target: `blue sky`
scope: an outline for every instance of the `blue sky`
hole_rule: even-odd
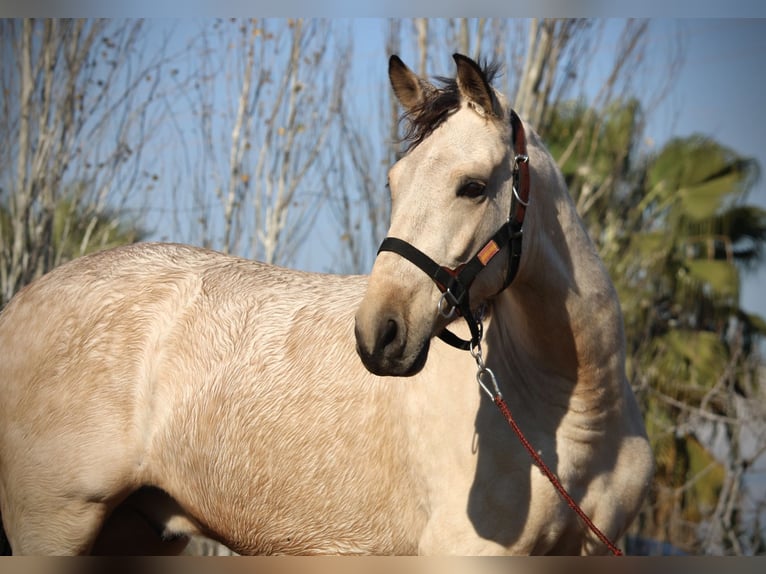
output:
[[[766,208],[766,125],[764,109],[766,102],[766,65],[763,60],[766,53],[766,20],[755,19],[735,20],[701,19],[682,21],[687,39],[686,60],[667,103],[668,111],[656,114],[657,123],[650,123],[648,133],[660,141],[672,135],[687,135],[697,132],[713,135],[717,140],[745,156],[754,157],[760,162],[763,175],[748,198],[748,202]],[[742,295],[744,309],[766,316],[766,265],[758,273],[745,276]],[[678,115],[671,120],[673,113]]]

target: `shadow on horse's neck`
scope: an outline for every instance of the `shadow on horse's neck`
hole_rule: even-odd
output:
[[[614,290],[569,197],[546,197],[547,203],[529,211],[525,231],[522,267],[516,281],[495,299],[486,333],[488,364],[512,379],[514,388],[533,399],[566,410],[577,400],[583,410],[599,409],[618,392],[621,382],[622,352],[619,346],[622,335],[621,320]]]
[[[534,233],[538,229],[550,229],[551,221],[539,222],[530,217],[525,224],[524,251],[520,272],[513,284],[497,296],[493,302],[485,333],[485,363],[496,375],[504,398],[526,438],[542,456],[555,475],[561,473],[558,432],[577,392],[579,365],[575,333],[576,326],[571,323],[570,310],[574,272],[566,241],[556,241],[562,229],[557,225],[550,235]],[[532,504],[531,460],[490,401],[482,400],[475,418],[477,466],[469,497],[468,513],[474,527],[480,535],[505,547],[521,542],[523,527],[535,511]],[[514,476],[506,490],[515,492],[514,521],[502,529],[497,527],[508,511],[499,504],[487,504],[487,494],[497,476]],[[532,553],[548,552],[550,548],[533,546],[520,549]],[[504,457],[515,461],[517,472],[510,473],[511,464]]]

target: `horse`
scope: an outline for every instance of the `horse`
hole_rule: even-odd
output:
[[[83,256],[55,268],[18,292],[0,315],[0,516],[14,554],[171,554],[181,552],[191,535],[207,536],[240,554],[373,554],[380,555],[603,554],[607,549],[557,492],[486,396],[502,398],[529,442],[577,504],[608,538],[619,539],[635,518],[649,485],[653,462],[640,411],[625,374],[625,337],[617,293],[574,207],[561,174],[541,140],[491,85],[498,68],[455,54],[456,78],[421,79],[396,56],[389,57],[389,82],[404,111],[406,152],[390,169],[391,218],[389,232],[368,276],[307,273],[177,243],[138,243]]]

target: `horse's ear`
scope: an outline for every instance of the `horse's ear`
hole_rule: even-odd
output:
[[[484,113],[492,115],[495,108],[493,91],[480,67],[472,59],[457,53],[452,55],[457,65],[457,86],[463,98],[469,102],[479,106]]]
[[[389,60],[388,72],[392,88],[398,100],[407,111],[409,111],[423,102],[427,93],[435,88],[428,82],[422,79],[409,69],[398,56],[392,55]]]

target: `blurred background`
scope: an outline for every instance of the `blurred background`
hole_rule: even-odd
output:
[[[658,465],[649,498],[622,545],[633,554],[766,555],[766,400],[764,382],[766,192],[759,172],[766,161],[763,56],[766,51],[766,22],[758,20],[492,19],[279,19],[1,20],[0,29],[0,307],[28,282],[63,262],[98,249],[144,240],[185,242],[293,268],[331,273],[367,273],[389,223],[386,171],[401,153],[399,115],[387,78],[388,55],[397,53],[413,70],[427,77],[454,74],[453,51],[502,63],[504,72],[496,83],[522,118],[537,128],[562,170],[578,208],[620,293],[628,340],[628,377],[641,404]],[[227,553],[224,549],[200,539],[190,553]]]

